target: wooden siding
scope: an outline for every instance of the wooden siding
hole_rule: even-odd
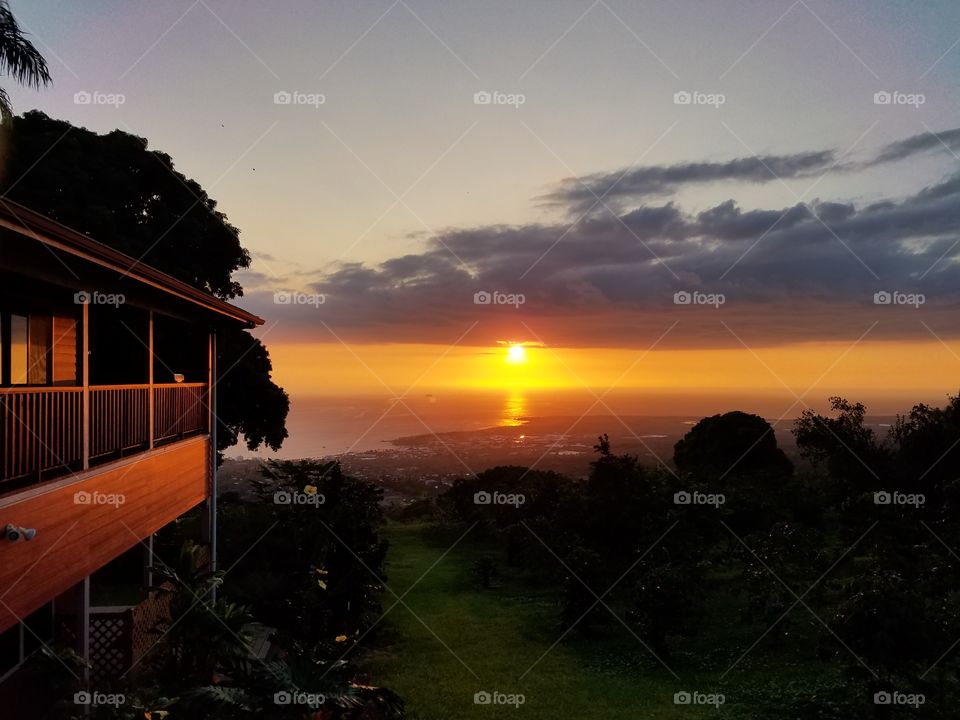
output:
[[[205,436],[185,440],[63,480],[52,482],[0,500],[0,529],[8,523],[38,530],[35,540],[13,543],[0,537],[0,632],[9,627],[137,543],[203,501],[208,493],[209,439]],[[122,495],[125,501],[119,505],[76,502],[76,493],[88,493],[83,497]]]
[[[77,369],[77,323],[74,318],[57,315],[53,315],[52,385],[71,386],[79,384]]]

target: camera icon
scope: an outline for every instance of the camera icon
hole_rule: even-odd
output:
[[[274,94],[273,98],[274,104],[279,105],[288,105],[292,104],[293,97],[291,93],[286,91],[279,91]]]
[[[474,704],[479,705],[488,705],[492,703],[492,697],[490,693],[485,691],[481,691],[474,694]]]
[[[74,103],[78,105],[88,105],[92,104],[93,97],[92,94],[86,91],[80,91],[74,94]]]
[[[873,100],[874,104],[879,105],[890,105],[892,102],[892,94],[887,91],[879,91],[874,93]]]
[[[492,496],[490,492],[484,491],[480,491],[474,494],[474,503],[477,505],[490,505],[492,502]]]
[[[83,305],[91,303],[91,294],[86,291],[80,291],[74,294],[74,303],[79,305]]]
[[[675,305],[687,305],[691,304],[692,300],[692,294],[686,291],[680,291],[675,293],[674,292],[673,300]]]
[[[90,693],[86,691],[79,691],[74,694],[73,699],[74,703],[78,705],[89,705],[92,701],[92,697]]]
[[[678,505],[689,505],[692,501],[692,497],[690,493],[686,491],[681,491],[674,494],[674,503]]]
[[[76,491],[73,496],[74,504],[81,505],[87,505],[91,504],[92,496],[90,492],[86,491]]]
[[[873,295],[874,304],[879,305],[888,305],[892,303],[892,294],[887,291],[878,291]]]
[[[474,294],[474,304],[481,305],[487,305],[491,304],[492,300],[492,294],[486,291],[479,291]]]
[[[274,504],[281,505],[288,505],[292,504],[293,498],[291,493],[287,491],[278,491],[274,493]]]
[[[874,704],[879,705],[888,705],[892,704],[893,700],[893,696],[889,692],[885,691],[879,691],[874,694]]]
[[[274,703],[277,705],[290,705],[292,701],[292,696],[290,692],[284,691],[279,691],[274,694]]]
[[[274,292],[274,303],[280,305],[287,305],[292,304],[293,294],[288,292]]]
[[[884,491],[874,492],[874,504],[879,505],[890,505],[892,502],[892,496],[890,492]]]
[[[474,104],[479,105],[488,105],[492,103],[492,96],[490,92],[484,91],[479,91],[473,94],[473,100]]]
[[[692,102],[692,94],[687,91],[679,91],[673,94],[673,100],[674,104],[681,105],[690,105]]]
[[[674,704],[681,705],[687,705],[691,704],[692,700],[692,696],[690,692],[686,691],[681,691],[674,694]]]

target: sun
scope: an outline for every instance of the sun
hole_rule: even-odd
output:
[[[518,344],[514,344],[509,346],[507,353],[507,361],[514,364],[520,364],[526,362],[526,351],[523,345]]]

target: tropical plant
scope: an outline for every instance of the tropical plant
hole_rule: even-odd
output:
[[[48,85],[52,80],[45,60],[20,27],[10,8],[7,0],[0,0],[0,71],[12,77],[20,84],[39,89],[41,85]],[[10,99],[6,90],[0,87],[0,115],[4,121],[12,117],[13,113]]]

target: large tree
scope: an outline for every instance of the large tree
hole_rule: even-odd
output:
[[[0,0],[0,72],[11,76],[21,84],[37,88],[50,83],[51,78],[44,58],[20,28],[6,0]],[[13,116],[9,96],[5,89],[0,88],[0,118],[7,119]]]
[[[147,140],[118,130],[101,135],[33,110],[4,125],[0,164],[5,173],[0,182],[0,197],[12,199],[224,300],[242,295],[242,287],[233,278],[233,273],[250,265],[250,255],[240,242],[239,233],[199,184],[176,170],[169,154],[149,149]],[[220,451],[234,444],[242,433],[251,451],[262,444],[277,450],[287,435],[285,422],[289,407],[288,395],[271,380],[272,365],[265,345],[244,330],[230,329],[219,332],[220,404],[217,411],[221,424],[218,443]]]

